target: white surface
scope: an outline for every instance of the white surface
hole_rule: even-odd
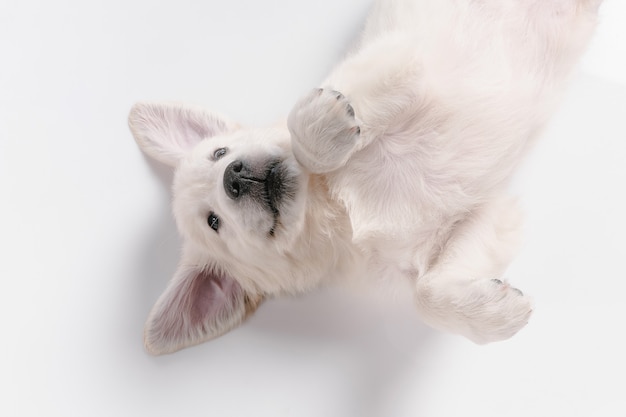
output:
[[[192,102],[221,111],[246,124],[268,124],[285,115],[297,97],[317,84],[354,38],[372,1],[355,0],[302,2],[214,1],[148,2],[10,1],[0,4],[0,188],[2,195],[0,223],[0,325],[3,335],[0,350],[0,416],[285,416],[310,417],[497,416],[626,416],[625,271],[626,96],[625,3],[607,0],[603,10],[604,21],[566,100],[516,182],[528,212],[525,247],[507,277],[536,298],[536,312],[528,327],[510,341],[481,347],[454,336],[440,334],[423,326],[408,305],[376,305],[329,290],[298,299],[268,301],[246,325],[216,341],[158,359],[145,354],[140,343],[144,318],[176,267],[179,241],[169,211],[170,172],[142,157],[125,125],[131,103],[145,99],[171,99]]]

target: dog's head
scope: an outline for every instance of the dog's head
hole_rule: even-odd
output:
[[[136,140],[146,154],[175,168],[173,209],[178,228],[183,238],[182,258],[177,271],[166,290],[155,305],[146,324],[145,335],[146,348],[153,354],[167,353],[220,336],[237,325],[255,309],[265,295],[296,292],[306,285],[292,278],[294,274],[288,268],[295,263],[288,253],[305,227],[305,202],[308,192],[309,177],[298,165],[290,149],[290,139],[288,129],[244,129],[220,116],[192,107],[167,104],[138,104],[130,111],[129,124]]]

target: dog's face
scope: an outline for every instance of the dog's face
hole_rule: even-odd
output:
[[[183,254],[178,270],[152,311],[145,328],[145,343],[148,350],[156,354],[166,353],[219,336],[237,325],[254,310],[264,296],[284,292],[294,292],[292,283],[280,273],[288,251],[301,234],[305,222],[308,176],[297,163],[291,151],[289,132],[285,129],[243,129],[219,116],[195,108],[164,104],[138,104],[130,111],[129,122],[133,134],[144,153],[175,168],[173,209],[177,224],[183,238]]]
[[[293,239],[298,235],[304,220],[304,204],[306,193],[307,177],[295,160],[290,150],[288,132],[278,129],[241,130],[215,135],[200,142],[179,162],[174,181],[174,213],[179,229],[187,242],[214,252],[214,257],[221,263],[248,263],[263,264],[272,253],[278,255],[292,244]]]

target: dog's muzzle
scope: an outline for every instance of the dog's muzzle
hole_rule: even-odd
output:
[[[279,204],[282,198],[284,181],[284,171],[281,167],[280,161],[269,161],[263,164],[258,164],[252,165],[240,160],[232,161],[226,168],[223,177],[223,186],[226,194],[230,199],[235,201],[244,200],[251,200],[264,206],[275,214],[278,213]]]

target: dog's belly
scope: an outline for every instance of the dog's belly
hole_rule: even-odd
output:
[[[356,242],[382,236],[393,240],[401,236],[417,236],[434,227],[444,228],[489,199],[505,186],[532,140],[540,131],[554,103],[555,91],[543,89],[549,71],[525,68],[517,70],[513,59],[504,62],[506,70],[500,68],[494,73],[488,56],[468,57],[452,62],[423,53],[425,48],[409,43],[415,41],[414,37],[393,35],[379,40],[343,63],[328,80],[327,84],[345,93],[351,101],[357,116],[362,122],[362,148],[352,155],[347,165],[329,176],[331,191],[347,206]]]
[[[481,7],[474,8],[475,2],[468,2],[465,8],[455,7],[456,2],[425,2],[446,16],[447,25],[434,25],[437,19],[425,20],[413,15],[420,24],[394,26],[385,23],[365,35],[360,48],[336,68],[323,85],[342,92],[349,99],[362,126],[360,150],[352,154],[346,166],[328,175],[331,193],[347,207],[355,241],[371,259],[372,269],[379,268],[382,275],[394,275],[413,270],[418,275],[432,263],[442,245],[450,235],[454,224],[502,192],[529,145],[542,129],[561,93],[561,86],[584,42],[579,42],[593,26],[593,22],[577,22],[582,8],[561,8],[558,2],[534,2],[506,2],[511,8],[493,4],[492,16],[487,17]],[[504,25],[477,24],[486,19],[503,19]],[[381,2],[380,7],[401,6],[401,2]],[[573,36],[568,28],[575,24],[579,35]],[[556,47],[561,53],[550,53]]]

